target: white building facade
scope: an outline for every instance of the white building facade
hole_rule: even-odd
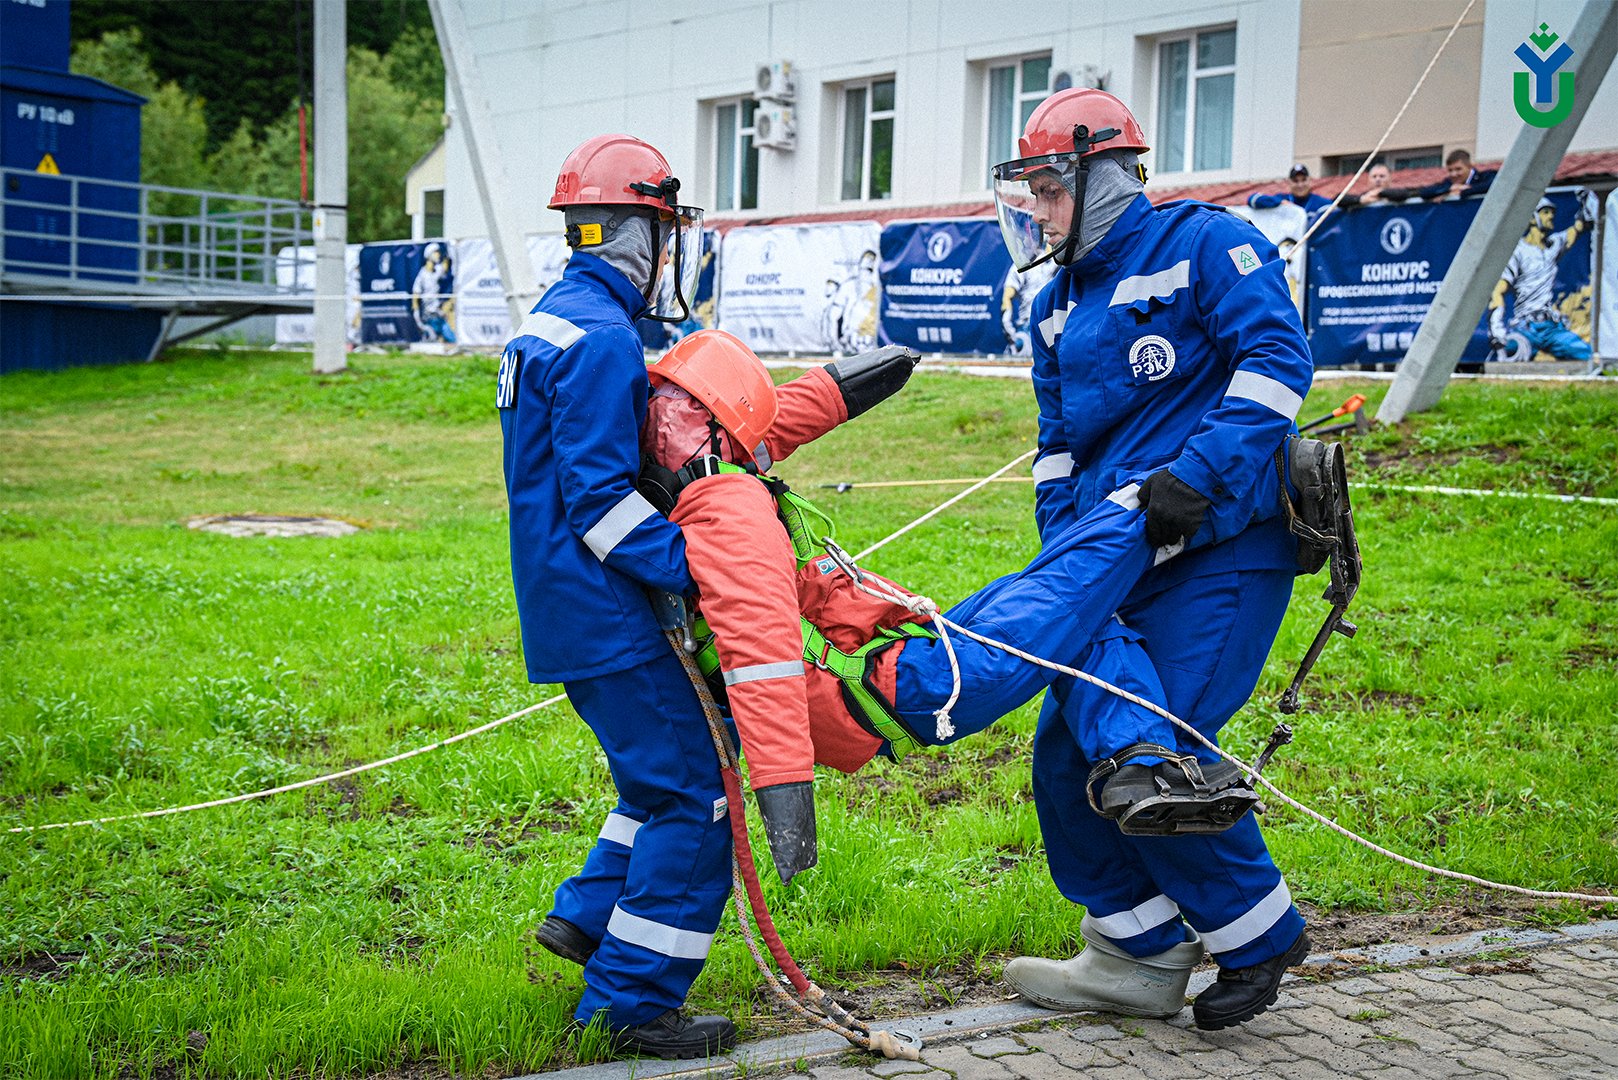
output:
[[[1100,85],[1129,103],[1154,146],[1146,161],[1155,188],[1282,177],[1295,159],[1330,172],[1371,148],[1462,8],[1465,0],[1076,0],[1035,4],[959,0],[460,0],[524,232],[560,233],[561,216],[543,209],[568,150],[594,134],[622,130],[661,148],[684,183],[683,201],[741,219],[950,206],[989,200],[989,165],[1015,155],[1015,136],[1028,112],[1050,91],[1072,85]],[[1511,114],[1511,50],[1543,21],[1570,32],[1581,0],[1483,0],[1470,13],[1391,148],[1407,147],[1412,164],[1457,146],[1476,147],[1480,159],[1503,154],[1522,123]],[[446,136],[444,231],[451,238],[486,235],[462,135],[452,117]],[[1601,89],[1572,149],[1618,147],[1618,85]],[[762,65],[773,83],[774,98],[755,100]]]

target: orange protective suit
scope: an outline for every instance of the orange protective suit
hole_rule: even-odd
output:
[[[740,734],[753,789],[812,780],[816,762],[850,773],[870,761],[883,743],[854,720],[843,701],[840,680],[828,671],[803,664],[800,613],[821,629],[834,647],[850,651],[870,641],[878,628],[919,620],[905,609],[859,592],[841,571],[822,572],[814,562],[799,570],[772,494],[755,476],[721,474],[696,480],[684,488],[670,518],[684,533],[689,567],[700,593],[700,610],[714,633],[731,709]],[[771,459],[778,462],[848,419],[838,385],[824,369],[817,368],[777,388],[781,411],[764,440]],[[903,641],[879,655],[874,680],[890,702],[894,698],[896,665]],[[678,470],[683,461],[662,461],[664,466]]]

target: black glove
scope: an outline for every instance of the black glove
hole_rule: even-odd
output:
[[[857,417],[903,388],[921,355],[904,346],[893,345],[859,354],[825,365],[825,369],[837,383],[844,399],[849,419]]]
[[[817,864],[818,854],[812,780],[774,785],[754,790],[776,869],[783,883],[788,883],[794,875]]]
[[[671,514],[676,504],[680,485],[675,472],[665,467],[649,455],[643,457],[636,485],[638,492],[656,509],[665,516]]]
[[[1140,486],[1137,499],[1146,511],[1146,537],[1150,547],[1159,548],[1192,538],[1200,528],[1211,504],[1209,499],[1165,468],[1149,476]]]

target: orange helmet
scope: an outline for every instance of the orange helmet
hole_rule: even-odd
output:
[[[672,210],[676,204],[675,196],[680,186],[664,156],[647,142],[624,134],[606,134],[591,138],[574,149],[563,162],[548,209],[558,210],[577,205],[640,205],[663,211]]]
[[[651,367],[649,372],[683,389],[710,412],[722,428],[734,439],[739,450],[755,456],[778,412],[777,392],[766,368],[750,348],[737,337],[720,330],[701,330],[683,338]]]

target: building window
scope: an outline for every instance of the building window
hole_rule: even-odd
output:
[[[890,198],[892,193],[892,160],[895,108],[895,79],[889,78],[843,87],[841,199],[849,200]]]
[[[1382,151],[1377,157],[1394,172],[1410,169],[1437,167],[1442,165],[1442,147],[1419,148]],[[1355,172],[1366,157],[1364,152],[1324,159],[1325,173],[1332,175],[1350,175]]]
[[[715,139],[716,154],[715,171],[716,178],[715,209],[720,210],[750,210],[758,207],[758,168],[759,152],[753,141],[755,133],[754,119],[758,103],[749,97],[721,104],[715,107],[716,132]]]
[[[1228,169],[1232,160],[1236,34],[1235,28],[1194,33],[1177,39],[1159,41],[1157,107],[1159,173]]]
[[[423,189],[421,196],[423,238],[435,238],[444,236],[444,190],[441,188]]]
[[[1035,107],[1049,95],[1051,57],[1049,53],[990,65],[988,72],[987,115],[987,166],[990,171],[996,164],[1018,157],[1018,139]]]

